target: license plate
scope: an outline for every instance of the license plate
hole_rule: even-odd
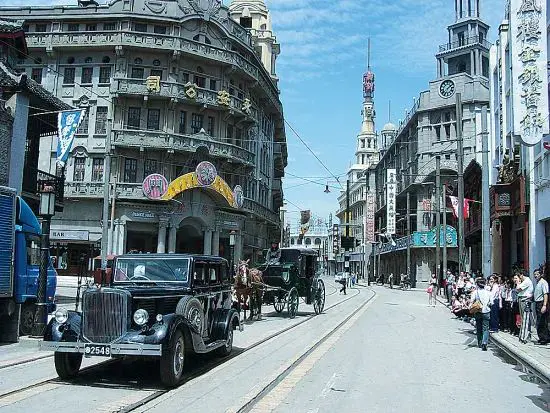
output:
[[[85,344],[84,348],[86,357],[98,356],[103,357],[111,357],[111,350],[110,345],[92,344]]]

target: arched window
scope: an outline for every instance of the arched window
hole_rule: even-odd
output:
[[[200,74],[204,73],[204,71],[202,67],[200,66],[198,66],[196,71],[199,73],[202,73]]]
[[[311,245],[311,238],[306,238],[305,241],[305,245]]]
[[[110,63],[110,57],[108,56],[104,56],[102,59],[102,63]]]
[[[141,65],[143,62],[144,61],[140,58],[136,58],[134,61],[134,64],[139,65]]]
[[[205,36],[204,41],[206,44],[211,44],[211,42],[209,38]]]
[[[294,245],[295,243],[295,241],[293,237],[291,240],[291,245]]]
[[[194,36],[193,39],[193,40],[198,41],[200,41],[200,35],[198,34]]]
[[[302,239],[298,238],[297,241],[297,245],[302,245]]]
[[[160,60],[156,59],[153,61],[153,65],[156,66],[160,66],[161,63]]]
[[[74,57],[68,57],[67,62],[69,64],[73,64],[75,61]]]
[[[92,63],[92,59],[93,61],[92,57],[86,57],[85,59],[85,63]]]
[[[266,30],[266,24],[262,24],[260,27],[261,30]]]
[[[321,245],[322,242],[320,238],[315,238],[314,243],[316,245]]]

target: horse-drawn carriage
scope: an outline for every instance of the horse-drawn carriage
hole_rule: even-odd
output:
[[[316,315],[323,312],[325,301],[325,287],[317,268],[318,251],[305,248],[282,248],[279,262],[267,262],[258,266],[258,269],[248,269],[247,263],[241,262],[237,276],[237,280],[244,276],[250,286],[247,291],[250,302],[251,318],[255,312],[261,313],[261,304],[272,304],[276,312],[280,313],[286,308],[290,318],[294,318],[297,314],[300,298],[303,298],[306,304],[313,305]]]

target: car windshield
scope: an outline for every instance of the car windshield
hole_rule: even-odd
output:
[[[150,259],[152,258],[142,257],[144,258],[121,258],[116,260],[114,275],[114,282],[128,282],[143,283],[152,282],[188,282],[188,277],[190,260],[186,258]]]

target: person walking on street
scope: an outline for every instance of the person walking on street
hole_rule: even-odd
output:
[[[483,277],[478,277],[475,282],[476,286],[471,294],[472,306],[476,304],[480,306],[479,311],[474,313],[476,324],[476,331],[478,347],[481,347],[483,351],[487,351],[487,347],[489,336],[489,329],[491,306],[491,292],[485,289],[486,281]]]
[[[518,272],[519,281],[519,285],[517,285],[519,308],[521,320],[521,325],[519,337],[520,342],[525,343],[531,338],[531,324],[532,312],[531,303],[533,295],[533,284],[529,277],[526,277],[522,270]]]
[[[537,344],[544,345],[548,344],[550,341],[550,333],[548,327],[548,303],[549,287],[548,283],[543,276],[541,272],[538,270],[534,272],[537,283],[534,292],[534,299],[535,303],[538,340]]]
[[[394,274],[392,273],[394,272],[390,273],[389,280],[390,289],[393,289],[393,280]]]
[[[346,290],[348,280],[347,279],[347,272],[343,272],[342,274],[342,278],[338,281],[342,286],[339,292],[342,293],[343,291],[344,295],[347,295]]]
[[[437,279],[435,274],[432,274],[430,281],[429,288],[428,286],[429,302],[429,306],[433,306],[434,307],[436,306],[437,288]]]

